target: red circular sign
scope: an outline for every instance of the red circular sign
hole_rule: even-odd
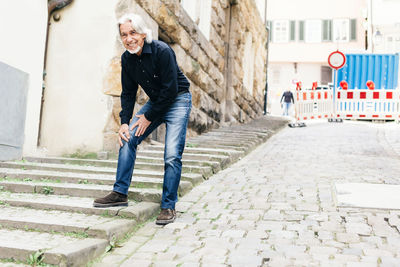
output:
[[[328,62],[329,66],[337,70],[338,69],[342,68],[345,64],[346,60],[346,56],[341,52],[339,51],[335,51],[331,53],[328,58]]]

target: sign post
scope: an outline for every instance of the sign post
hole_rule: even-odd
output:
[[[330,67],[334,69],[334,79],[333,98],[333,104],[334,114],[335,120],[329,120],[330,122],[334,121],[338,121],[336,119],[336,107],[335,102],[336,94],[337,74],[337,70],[341,68],[345,65],[346,61],[346,57],[343,53],[338,50],[333,52],[328,56],[328,63]],[[341,122],[342,122],[341,118],[340,121]]]

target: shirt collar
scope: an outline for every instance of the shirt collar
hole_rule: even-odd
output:
[[[152,52],[150,44],[149,44],[145,42],[144,41],[143,49],[141,54],[151,54]]]

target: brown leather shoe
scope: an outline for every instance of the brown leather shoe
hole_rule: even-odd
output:
[[[165,225],[174,222],[174,221],[176,218],[176,211],[173,209],[162,209],[158,217],[157,216],[156,224],[159,225]]]
[[[95,199],[93,203],[93,206],[96,207],[104,207],[123,206],[128,206],[127,196],[123,194],[114,191],[102,198]]]

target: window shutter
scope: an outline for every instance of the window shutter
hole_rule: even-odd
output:
[[[299,21],[299,41],[304,41],[304,35],[305,37],[304,30],[304,26],[305,22],[303,21]]]
[[[350,22],[350,40],[352,41],[356,40],[356,19],[351,19]]]
[[[267,27],[269,28],[268,33],[268,41],[272,42],[272,38],[273,26],[273,21],[267,21]]]
[[[295,41],[295,21],[290,21],[290,41]]]
[[[332,20],[323,20],[323,29],[322,34],[323,32],[322,40],[325,41],[332,41]]]

